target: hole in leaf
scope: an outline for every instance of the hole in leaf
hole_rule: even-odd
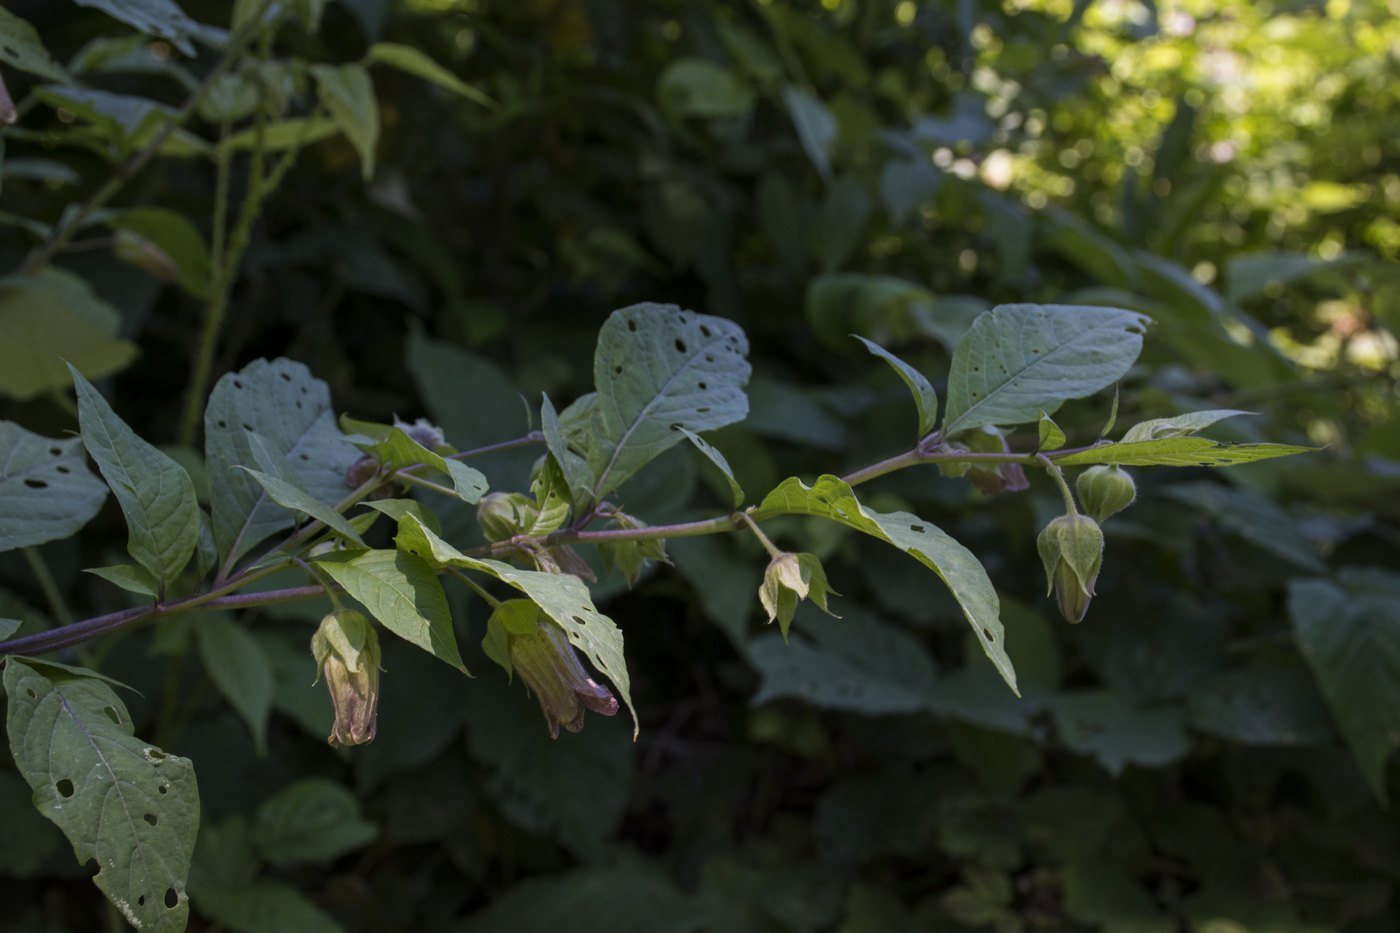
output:
[[[75,786],[71,780],[66,778],[58,780],[55,784],[55,790],[61,797],[70,798],[75,794]]]
[[[292,377],[286,372],[279,373],[280,378],[287,382],[292,382]]]
[[[169,790],[169,785],[163,783],[158,786],[158,792],[162,795],[168,794]]]
[[[164,904],[169,909],[173,909],[179,905],[179,893],[173,888],[167,888],[164,897]]]
[[[156,814],[150,813],[143,814],[143,820],[151,826],[156,826],[158,823],[158,818]]]
[[[236,389],[242,389],[243,385],[241,381],[235,378],[232,382],[233,387]]]
[[[301,394],[305,395],[310,393],[307,387],[303,386],[300,390]]]
[[[985,637],[989,641],[995,641],[995,637],[993,632],[990,629],[984,628],[983,633]]]
[[[69,474],[71,472],[69,468],[63,465],[56,466],[56,472],[65,475]]]
[[[909,529],[913,532],[921,534],[925,532],[924,526],[920,525],[911,525]]]
[[[61,448],[57,447],[52,447],[49,449],[49,453],[54,456],[61,456],[62,452]]]
[[[583,617],[576,615],[572,617],[572,618],[575,623],[581,626],[585,625],[586,621]]]
[[[309,455],[303,453],[298,455],[299,459],[302,461],[309,461]]]
[[[242,426],[245,431],[252,431],[253,429],[252,425],[243,422]]]
[[[705,391],[708,388],[706,383],[702,381],[698,383],[698,387],[701,391]]]
[[[975,373],[980,372],[980,367],[978,367],[974,366],[972,370]]]
[[[629,331],[636,332],[637,328],[636,320],[628,319],[627,323]]]
[[[222,429],[222,428],[226,428],[226,421],[222,420],[217,421],[217,426]]]
[[[37,698],[37,693],[32,689],[27,689],[26,692],[27,696],[31,699]]]
[[[46,481],[32,478],[27,478],[22,482],[26,487],[34,489],[42,489],[47,488],[48,484]]]
[[[700,327],[700,331],[704,337],[708,338],[712,336],[712,332],[710,328],[706,325],[702,324]]]
[[[143,756],[150,762],[157,765],[162,764],[168,755],[160,749],[153,747],[145,747],[142,752]]]
[[[12,58],[18,58],[19,54],[16,50],[8,46],[4,46],[3,50],[6,55]]]
[[[144,906],[147,897],[143,894],[137,898],[137,906]]]
[[[687,346],[684,340],[678,337],[675,341],[675,347],[679,352],[684,353],[687,351]]]
[[[303,409],[303,404],[301,400],[297,400],[295,403],[295,407],[299,410]]]
[[[116,708],[110,705],[103,708],[104,713],[114,724],[121,725],[121,720],[120,715]]]
[[[696,409],[697,413],[702,413],[700,414],[709,413],[712,409],[708,406],[701,406]]]
[[[621,375],[623,371],[623,367],[620,365],[614,367],[614,373],[617,375]]]
[[[715,357],[711,354],[705,354],[705,361],[711,363],[715,362]]]

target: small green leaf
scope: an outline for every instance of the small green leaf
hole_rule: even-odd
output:
[[[610,681],[633,715],[635,737],[638,725],[630,697],[630,680],[625,663],[623,635],[614,622],[595,608],[586,585],[574,575],[522,570],[500,561],[476,559],[463,554],[427,529],[416,517],[409,515],[401,521],[396,542],[401,551],[436,566],[452,566],[486,573],[522,592],[539,606],[544,613],[564,630],[570,642],[587,656],[591,664]]]
[[[683,437],[672,428],[677,425],[699,433],[740,421],[748,414],[748,401],[744,392],[751,370],[746,358],[749,346],[742,330],[733,322],[680,309],[676,306],[644,303],[614,312],[600,330],[594,363],[597,401],[591,423],[589,462],[596,478],[591,491],[597,501]]]
[[[1099,440],[1103,440],[1113,429],[1116,424],[1119,410],[1120,398],[1120,390],[1115,384],[1114,393],[1109,412],[1106,422],[1099,435]]]
[[[1135,312],[1106,307],[1015,304],[999,306],[979,316],[957,347],[950,368],[943,436],[949,438],[962,431],[988,424],[1013,425],[1036,419],[1042,410],[1051,414],[1066,400],[1087,396],[1119,380],[1137,358],[1149,318]]]
[[[144,97],[119,94],[101,90],[49,84],[34,88],[35,97],[54,108],[64,110],[86,123],[121,155],[127,155],[147,144],[164,125],[174,120],[177,112],[172,108]]]
[[[1149,708],[1136,706],[1125,697],[1108,689],[1061,694],[1053,700],[1052,708],[1061,739],[1068,748],[1095,758],[1112,774],[1120,774],[1127,763],[1159,768],[1183,757],[1190,750],[1190,740],[1185,728],[1184,711],[1178,706]]]
[[[98,577],[129,592],[157,598],[160,594],[160,583],[145,567],[128,564],[119,564],[112,566],[89,568],[82,571]]]
[[[475,469],[459,461],[445,457],[427,448],[397,425],[390,428],[387,438],[371,443],[357,443],[360,448],[378,458],[386,471],[394,471],[417,465],[424,465],[451,478],[456,497],[469,504],[476,504],[489,487],[486,477]]]
[[[414,47],[381,41],[370,47],[364,60],[366,64],[383,64],[428,81],[467,99],[492,109],[498,106],[489,96],[462,81],[442,66]]]
[[[745,496],[744,492],[739,485],[727,460],[721,452],[698,435],[683,427],[678,427],[677,430],[684,434],[699,451],[722,473],[730,489],[732,505],[736,509],[741,507]]]
[[[370,77],[364,66],[355,64],[341,66],[313,65],[311,70],[320,91],[320,99],[360,155],[364,179],[369,180],[373,175],[380,127],[378,104]]]
[[[424,559],[402,550],[371,550],[357,553],[335,553],[315,558],[315,565],[324,570],[354,598],[366,607],[371,615],[389,630],[461,671],[466,672],[453,632],[451,616],[442,587],[432,568]],[[407,523],[418,523],[411,513],[401,520]]]
[[[107,487],[88,469],[80,438],[51,439],[34,434],[11,422],[0,421],[0,552],[68,537],[77,532],[98,512],[107,496]]]
[[[783,98],[800,141],[810,160],[821,176],[829,180],[832,175],[830,150],[836,138],[839,126],[836,119],[824,103],[808,91],[788,84],[783,89]]]
[[[340,123],[335,119],[324,117],[296,117],[271,122],[264,127],[260,138],[256,128],[251,128],[232,134],[220,143],[219,149],[228,154],[259,149],[267,153],[299,149],[335,135],[342,131]]]
[[[305,778],[287,786],[268,799],[259,807],[253,828],[253,841],[261,855],[274,864],[325,862],[365,846],[378,836],[378,827],[362,817],[358,800],[352,793],[338,784],[322,778]]]
[[[1038,426],[1039,442],[1038,449],[1042,451],[1050,451],[1059,449],[1064,446],[1066,439],[1065,434],[1051,418],[1042,410]]]
[[[580,506],[586,504],[593,477],[585,459],[570,449],[562,428],[559,416],[549,398],[546,394],[541,402],[541,426],[547,448],[564,473],[569,486],[571,501]]]
[[[0,8],[0,60],[14,68],[52,81],[71,83],[71,79],[65,70],[51,58],[34,27],[26,21],[6,10]]]
[[[292,511],[305,514],[323,523],[349,542],[363,547],[364,543],[360,536],[344,517],[332,507],[324,504],[291,482],[256,470],[240,466],[235,468],[244,472],[257,482],[274,502]]]
[[[853,335],[864,344],[869,352],[885,360],[906,385],[912,394],[918,415],[918,437],[922,438],[933,431],[936,424],[938,407],[936,392],[926,378],[916,369],[895,355],[872,341],[858,335]]]
[[[164,590],[174,581],[193,555],[198,540],[201,518],[191,478],[178,463],[135,434],[82,375],[70,366],[78,401],[80,430],[84,444],[114,493],[129,526],[128,551],[135,560],[151,572]]]
[[[1108,444],[1053,458],[1056,463],[1063,466],[1096,464],[1100,463],[1139,466],[1209,467],[1230,465],[1311,452],[1315,452],[1316,448],[1277,444],[1230,444],[1197,437],[1178,437],[1158,440]]]
[[[266,754],[267,726],[275,690],[274,675],[270,660],[258,642],[245,627],[238,625],[221,615],[211,614],[200,617],[195,623],[199,654],[209,677],[221,694],[248,725],[258,754]]]
[[[982,648],[1012,690],[1017,691],[1015,671],[1005,650],[1003,626],[999,618],[999,599],[982,565],[970,551],[933,524],[907,512],[881,513],[862,507],[849,485],[837,477],[824,474],[810,487],[795,477],[787,478],[765,498],[753,516],[757,520],[783,514],[805,514],[830,519],[889,543],[912,556],[935,572],[948,587],[964,614]]]
[[[679,118],[715,119],[740,116],[753,107],[755,92],[727,68],[708,59],[695,57],[682,57],[672,60],[657,79],[656,98],[660,109],[667,114]]]
[[[177,283],[193,296],[201,298],[207,294],[210,275],[210,257],[203,236],[188,218],[173,211],[159,208],[137,208],[119,212],[107,220],[107,225],[118,231],[128,231],[138,235],[160,250],[175,266]]]
[[[1258,413],[1239,410],[1205,410],[1141,422],[1128,429],[1122,439],[1121,443],[1130,443],[1189,436],[1221,420],[1240,415],[1252,415]]]
[[[109,686],[97,679],[60,672],[52,667],[10,657],[5,663],[4,684],[8,699],[7,730],[16,765],[34,793],[35,806],[67,835],[80,865],[94,860],[99,869],[93,880],[133,926],[158,933],[182,933],[189,915],[185,885],[199,821],[199,799],[192,763],[135,738],[129,712]]]
[[[21,620],[5,618],[0,618],[0,640],[4,640],[9,638],[24,624]]]

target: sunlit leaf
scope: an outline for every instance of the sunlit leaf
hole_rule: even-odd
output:
[[[1278,444],[1231,444],[1198,437],[1178,437],[1147,441],[1107,444],[1053,458],[1059,465],[1118,464],[1128,466],[1155,466],[1204,467],[1223,466],[1312,452],[1315,448]]]

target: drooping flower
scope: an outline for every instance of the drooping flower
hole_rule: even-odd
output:
[[[619,703],[609,688],[593,679],[584,668],[562,629],[552,622],[540,619],[533,633],[509,635],[508,653],[511,665],[540,703],[551,737],[557,739],[561,727],[575,733],[583,729],[585,713],[591,711],[608,717],[618,713]]]
[[[317,679],[325,678],[335,715],[329,744],[337,747],[366,744],[375,738],[381,655],[376,632],[371,622],[360,613],[352,610],[337,610],[324,617],[312,639],[311,646],[318,672]]]
[[[1054,594],[1062,616],[1071,623],[1079,623],[1086,614],[1101,566],[1103,551],[1103,534],[1097,523],[1090,517],[1079,514],[1060,515],[1048,524],[1037,539],[1037,546],[1047,577],[1047,595]]]
[[[830,615],[827,605],[827,594],[841,595],[831,588],[819,559],[814,554],[785,552],[772,559],[766,570],[759,592],[760,601],[768,614],[768,622],[778,621],[782,635],[786,640],[794,613],[799,602],[808,598],[820,609]]]

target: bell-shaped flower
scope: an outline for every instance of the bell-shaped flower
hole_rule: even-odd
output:
[[[311,646],[318,673],[317,680],[325,678],[335,715],[329,744],[336,747],[366,744],[375,738],[381,656],[376,632],[371,622],[358,612],[351,610],[337,610],[324,617],[312,639]]]

